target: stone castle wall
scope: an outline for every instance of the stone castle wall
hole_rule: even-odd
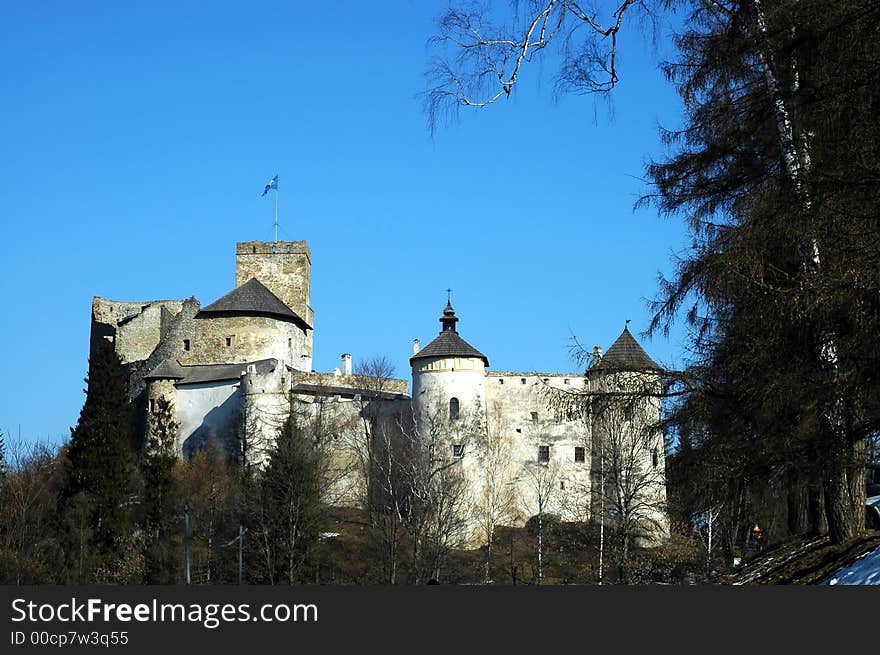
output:
[[[116,351],[124,364],[147,359],[160,342],[171,318],[180,312],[185,301],[181,300],[161,300],[137,302],[124,302],[114,301],[94,296],[92,304],[91,331],[91,348],[95,349],[96,340],[110,338],[114,343]]]
[[[305,241],[284,242],[286,241],[268,242],[251,241],[238,243],[236,249],[236,269],[235,284],[237,288],[252,278],[256,278],[311,326],[314,326],[314,313],[310,305],[310,251]]]
[[[240,363],[263,359],[274,358],[293,365],[304,354],[311,356],[311,343],[305,330],[293,323],[268,317],[254,316],[212,316],[208,318],[196,318],[191,322],[192,330],[186,335],[180,334],[180,363],[185,365],[223,363]],[[184,338],[188,341],[189,350],[185,349]]]

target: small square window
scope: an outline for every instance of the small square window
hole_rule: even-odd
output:
[[[565,380],[564,378],[564,385],[568,385],[570,384],[570,380],[566,378]]]
[[[188,339],[184,339],[183,342],[183,347],[184,351],[189,351],[190,349],[190,340]]]
[[[453,455],[455,458],[459,458],[463,457],[464,453],[464,444],[454,444],[453,447]]]
[[[538,447],[538,462],[549,462],[550,457],[549,452],[549,446],[543,445]]]
[[[526,383],[526,378],[521,378],[521,384],[525,385]]]
[[[549,384],[549,378],[544,378],[543,380],[544,384]]]
[[[577,462],[581,462],[581,463],[585,462],[585,447],[575,447],[574,452],[574,461]]]
[[[520,428],[516,428],[516,432],[518,433],[522,433],[522,429]]]
[[[498,380],[499,384],[504,384],[504,380],[503,378],[499,378]]]

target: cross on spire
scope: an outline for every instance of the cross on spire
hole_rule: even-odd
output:
[[[451,304],[451,294],[452,290],[451,288],[447,288],[446,290],[447,294],[447,303],[450,304]]]

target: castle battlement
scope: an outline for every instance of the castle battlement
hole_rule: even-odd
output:
[[[258,254],[256,255],[287,254],[292,254],[305,255],[310,260],[310,251],[308,247],[307,242],[303,241],[278,241],[272,242],[256,241],[238,242],[236,245],[236,254],[241,255]]]

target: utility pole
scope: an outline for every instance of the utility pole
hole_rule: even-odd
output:
[[[244,530],[241,524],[239,525],[238,548],[238,584],[242,586],[243,580],[243,548]]]
[[[189,518],[189,513],[190,509],[187,501],[184,506],[184,546],[185,568],[185,583],[188,587],[191,583],[190,564],[190,541]]]

